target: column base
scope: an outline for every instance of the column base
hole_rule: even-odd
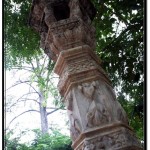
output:
[[[142,150],[142,148],[140,142],[138,140],[130,127],[122,123],[118,122],[119,123],[115,123],[103,126],[104,127],[98,127],[93,129],[89,129],[89,130],[82,133],[80,135],[77,140],[73,142],[72,146],[74,150]]]

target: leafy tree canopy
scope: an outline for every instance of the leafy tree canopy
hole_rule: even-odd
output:
[[[120,102],[124,107],[128,114],[130,121],[131,125],[136,131],[137,135],[141,138],[143,138],[143,98],[144,100],[143,89],[144,76],[143,73],[143,56],[144,52],[143,43],[143,5],[144,1],[140,0],[125,1],[121,0],[107,0],[109,1],[101,0],[91,0],[94,4],[97,10],[97,14],[94,20],[93,24],[96,28],[96,33],[97,45],[96,52],[102,60],[103,67],[108,73],[113,85],[117,92],[117,97]],[[5,67],[10,69],[12,65],[21,64],[21,62],[30,61],[35,54],[40,54],[39,45],[39,36],[32,29],[28,27],[28,21],[31,3],[31,1],[15,0],[11,1],[9,0],[5,0],[4,5],[4,23],[5,27],[4,31],[5,35]]]
[[[41,134],[43,133],[39,130],[41,129],[36,129],[32,131],[35,133],[35,138],[29,143],[23,143],[20,141],[21,137],[25,135],[27,131],[24,131],[17,136],[18,137],[13,138],[14,132],[12,130],[6,134],[5,139],[5,148],[7,148],[7,150],[72,150],[71,146],[71,142],[70,137],[69,137],[65,135],[61,134],[59,130],[55,129],[52,130],[51,134]]]
[[[118,99],[125,109],[128,114],[130,121],[131,125],[136,131],[140,138],[142,137],[143,119],[143,101],[144,97],[143,92],[143,87],[144,77],[143,72],[144,68],[143,63],[144,59],[143,56],[144,52],[143,31],[143,7],[144,1],[138,0],[128,1],[118,0],[100,1],[94,0],[95,7],[97,8],[97,15],[94,21],[94,24],[96,28],[96,32],[97,44],[96,53],[101,57],[103,66],[107,72],[117,92]]]
[[[21,65],[22,62],[26,62],[31,61],[33,56],[38,54],[40,53],[39,46],[39,35],[34,32],[29,26],[28,28],[28,23],[29,13],[30,9],[31,1],[25,1],[27,2],[22,1],[14,0],[15,1],[7,0],[4,3],[4,32],[5,38],[4,36],[5,48],[5,66],[6,68],[10,68],[15,65]]]

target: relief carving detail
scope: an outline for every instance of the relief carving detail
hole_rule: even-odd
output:
[[[107,134],[108,135],[98,136],[96,138],[88,139],[90,140],[85,140],[83,145],[76,150],[80,150],[82,146],[82,150],[113,150],[120,149],[125,147],[129,147],[134,145],[135,146],[140,147],[140,142],[136,140],[135,134],[134,136],[128,129],[123,130],[125,131],[121,130],[120,130],[116,132]]]
[[[84,142],[84,146],[82,150],[95,150],[95,145],[94,145],[88,141],[85,140]]]
[[[70,114],[69,119],[70,117],[70,132],[72,140],[75,141],[81,133],[81,126],[79,120],[72,115],[74,114]]]
[[[67,97],[66,96],[66,101],[65,102],[67,110],[73,111],[73,99],[71,91],[70,91]]]
[[[46,24],[47,24],[48,28],[51,24],[51,23],[56,21],[56,17],[55,19],[53,9],[51,6],[51,4],[47,4],[44,9],[45,17],[44,19]]]
[[[82,129],[81,125],[78,118],[75,116],[73,110],[74,112],[73,107],[73,100],[72,93],[70,90],[70,92],[66,98],[66,101],[65,102],[68,112],[70,124],[70,135],[72,140],[75,141],[81,133]]]
[[[80,6],[80,4],[79,0],[70,0],[69,5],[71,11],[70,14],[70,18],[82,18],[82,14]]]
[[[111,118],[109,113],[105,105],[104,101],[106,100],[105,97],[106,96],[100,95],[100,97],[96,98],[94,96],[96,89],[97,91],[96,86],[96,82],[94,81],[91,83],[82,83],[82,85],[78,87],[87,99],[89,103],[89,107],[88,107],[86,115],[87,121],[87,127],[93,127],[98,126],[100,125],[111,121]]]
[[[72,62],[65,67],[61,75],[61,77],[59,81],[58,86],[59,89],[63,89],[64,85],[65,87],[66,80],[67,80],[69,75],[75,75],[75,74],[84,72],[90,70],[95,69],[99,67],[97,63],[96,65],[96,62],[94,60],[93,61],[91,57],[86,57],[86,59],[83,57],[82,61],[79,61],[77,64],[76,60],[72,60]]]

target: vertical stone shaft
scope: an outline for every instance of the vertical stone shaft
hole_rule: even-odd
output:
[[[116,99],[115,94],[106,73],[102,68],[100,59],[96,56],[94,51],[95,47],[95,29],[91,24],[96,12],[95,8],[89,0],[46,0],[48,1],[39,0],[37,4],[33,4],[30,17],[30,25],[34,27],[41,34],[41,46],[50,58],[57,62],[56,63],[54,70],[60,77],[58,85],[59,92],[64,98],[64,102],[66,105],[70,122],[70,134],[73,142],[72,146],[74,150],[127,150],[141,150],[140,144],[132,130],[128,125],[128,120],[126,114],[120,104]]]

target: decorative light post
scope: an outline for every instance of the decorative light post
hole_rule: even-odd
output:
[[[96,10],[90,0],[33,0],[30,16],[30,24],[36,31],[40,33],[41,39],[40,46],[51,59],[56,62],[54,70],[60,77],[58,85],[59,92],[64,98],[64,102],[66,105],[70,122],[70,132],[73,143],[72,146],[74,150],[142,150],[141,145],[132,130],[128,125],[128,120],[125,112],[117,100],[109,79],[107,75],[101,66],[101,62],[94,52],[96,40],[95,37],[95,29],[91,24],[92,21],[96,14]]]

